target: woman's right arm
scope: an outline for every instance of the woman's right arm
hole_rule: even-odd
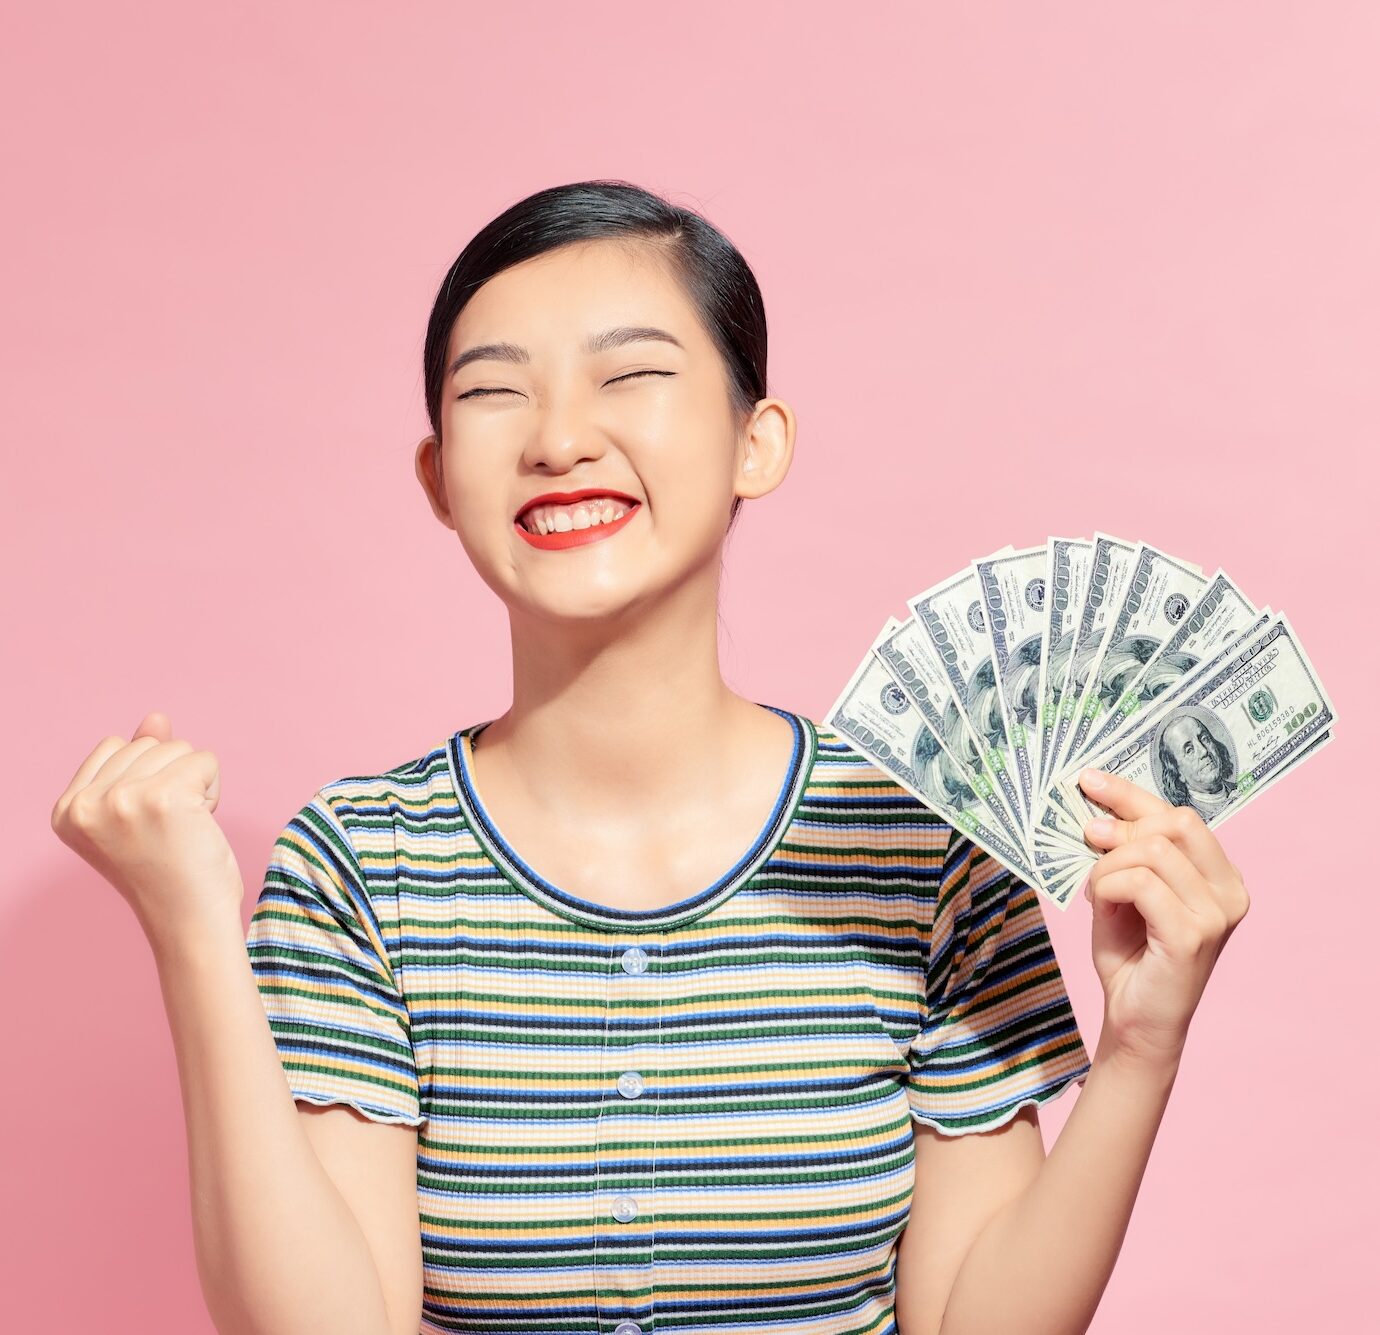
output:
[[[295,1335],[316,1329],[355,1335],[415,1335],[421,1317],[421,1262],[415,1190],[416,1126],[355,1125],[348,1111],[297,1110],[257,988],[240,918],[244,887],[232,852],[212,814],[220,796],[216,756],[171,736],[165,715],[146,717],[130,742],[108,736],[87,757],[53,809],[53,831],[117,888],[135,912],[154,955],[175,1049],[185,1115],[198,1272],[209,1311],[221,1335]]]
[[[183,938],[152,942],[177,1061],[186,1126],[194,1235],[199,1277],[209,1311],[220,1335],[294,1335],[315,1330],[364,1335],[417,1335],[421,1309],[421,1263],[415,1188],[417,1127],[366,1122],[344,1108],[299,1111],[288,1088],[242,938],[238,915]],[[322,1132],[353,1205],[324,1166],[312,1139]],[[392,1315],[374,1250],[387,1259]],[[372,1248],[360,1218],[374,1235]]]

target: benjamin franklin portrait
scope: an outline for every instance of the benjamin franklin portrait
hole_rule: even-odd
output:
[[[1071,629],[1056,639],[1053,645],[1049,646],[1048,661],[1046,668],[1046,687],[1052,697],[1052,705],[1057,710],[1062,694],[1062,686],[1069,663],[1072,645],[1073,631]]]
[[[1197,706],[1184,706],[1172,710],[1157,728],[1151,751],[1151,767],[1161,793],[1172,805],[1193,807],[1205,820],[1209,820],[1229,805],[1237,793],[1235,758],[1229,732],[1215,715]]]
[[[979,802],[976,793],[953,760],[930,728],[922,727],[916,738],[911,766],[917,778],[917,786],[939,811],[947,807],[965,810]]]
[[[1097,691],[1103,710],[1111,709],[1140,674],[1159,648],[1161,641],[1150,636],[1125,636],[1108,647],[1099,669]]]
[[[1041,663],[1042,635],[1036,634],[1021,642],[1010,656],[1004,678],[1004,688],[1008,705],[1013,712],[1014,721],[1034,730],[1038,720],[1039,676]]]
[[[1142,704],[1146,703],[1169,687],[1175,684],[1200,661],[1198,656],[1181,652],[1160,654],[1150,665],[1136,687]]]
[[[1006,750],[1007,738],[996,681],[995,666],[989,655],[978,663],[966,688],[967,711],[973,726],[990,747]]]

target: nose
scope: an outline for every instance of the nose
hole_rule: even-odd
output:
[[[599,460],[607,448],[607,442],[594,424],[588,403],[576,392],[546,403],[537,416],[524,450],[524,461],[531,469],[562,473],[577,467],[581,462]]]

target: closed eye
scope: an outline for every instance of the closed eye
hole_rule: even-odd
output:
[[[505,387],[479,387],[458,395],[456,400],[462,400],[474,397],[484,397],[500,394],[518,392]],[[642,375],[664,376],[674,376],[675,372],[649,369],[632,372],[616,378],[608,383],[612,384]]]
[[[616,378],[608,383],[617,383],[620,381],[644,375],[665,376],[673,376],[675,372],[656,370],[640,370]]]

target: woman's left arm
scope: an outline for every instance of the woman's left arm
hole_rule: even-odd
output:
[[[992,1216],[975,1237],[956,1273],[943,1314],[940,1335],[985,1335],[1021,1331],[1023,1335],[1080,1335],[1088,1329],[1118,1255],[1152,1145],[1178,1069],[1189,1024],[1223,945],[1246,913],[1250,902],[1241,875],[1199,815],[1189,807],[1176,807],[1117,776],[1086,769],[1079,783],[1091,799],[1115,813],[1086,826],[1087,839],[1102,850],[1085,891],[1093,904],[1092,955],[1105,995],[1104,1018],[1092,1065],[1073,1110],[1029,1186]]]

